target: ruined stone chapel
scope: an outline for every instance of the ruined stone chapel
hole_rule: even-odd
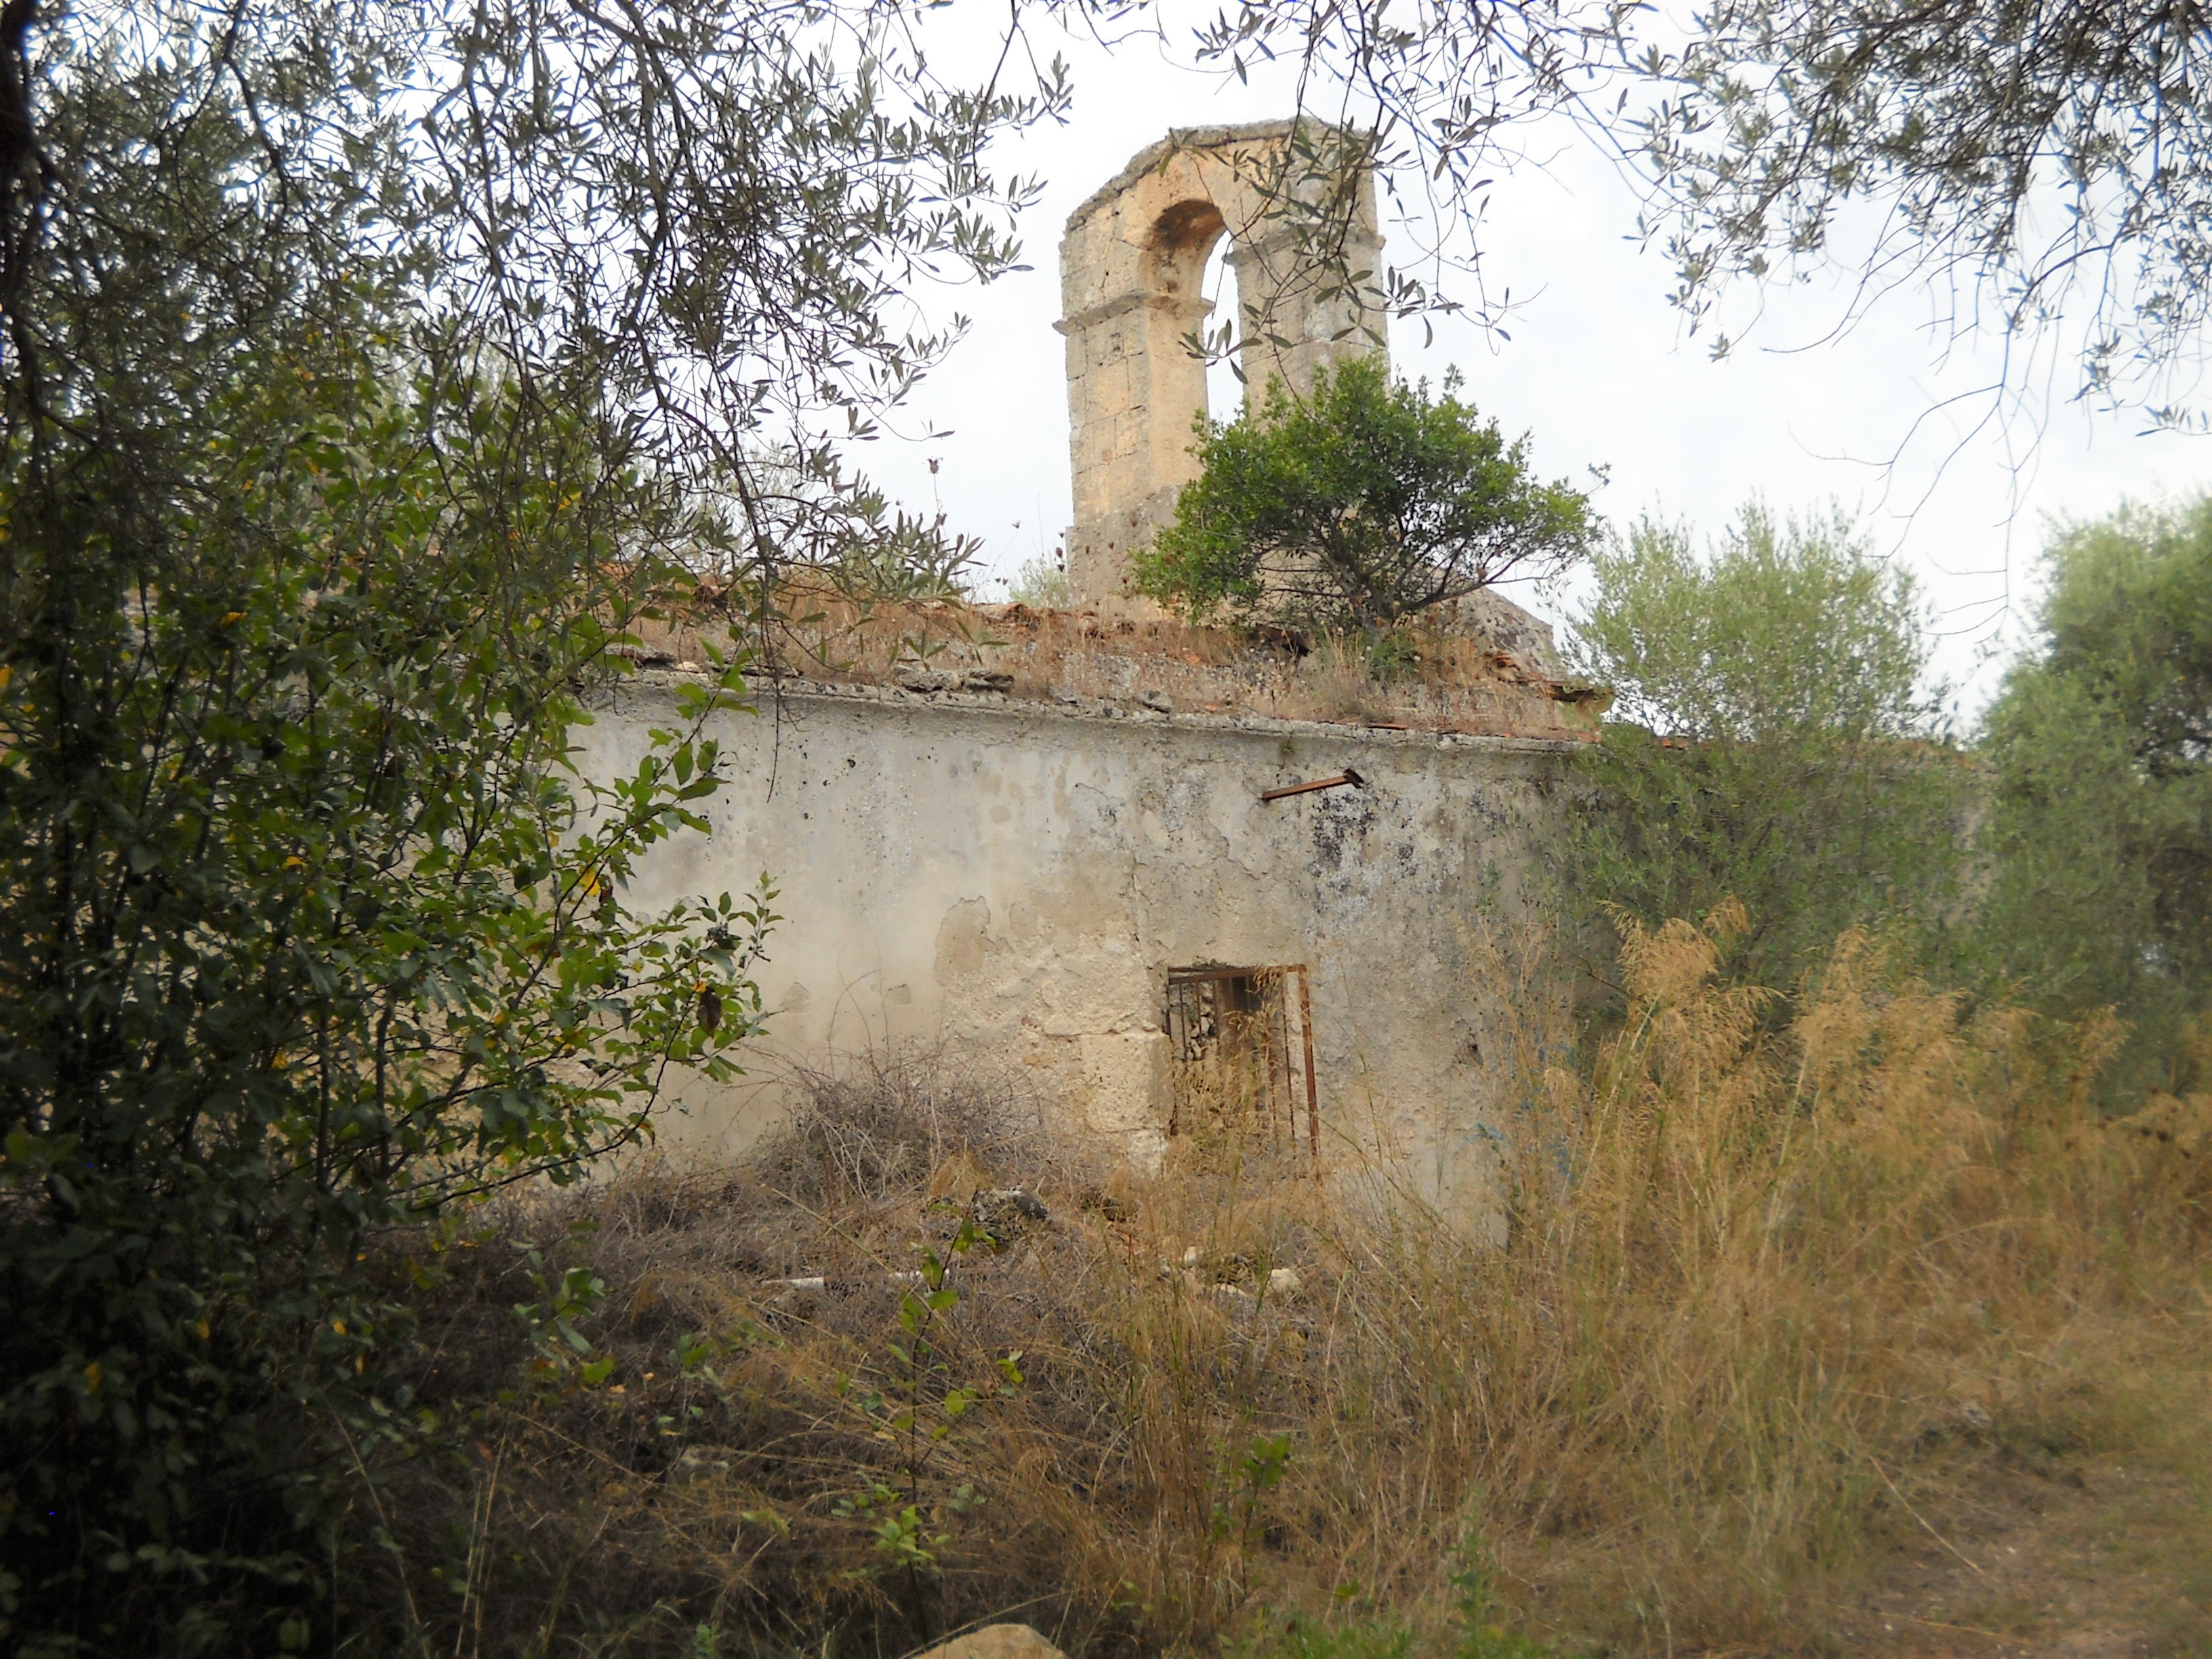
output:
[[[1178,131],[1142,151],[1071,216],[1060,249],[1074,511],[1067,546],[1073,608],[979,607],[926,663],[862,648],[832,672],[781,680],[772,708],[717,716],[734,781],[714,804],[714,833],[665,847],[635,898],[645,905],[776,879],[783,916],[760,981],[773,1017],[750,1077],[726,1088],[691,1085],[661,1131],[664,1147],[736,1153],[778,1118],[777,1058],[811,1064],[890,1041],[939,1042],[969,1063],[1018,1068],[1068,1128],[1138,1164],[1152,1161],[1205,1110],[1248,1112],[1250,1128],[1322,1161],[1365,1160],[1446,1211],[1486,1208],[1505,1007],[1481,940],[1522,910],[1563,796],[1563,758],[1595,732],[1595,705],[1560,677],[1544,625],[1488,593],[1474,596],[1416,677],[1386,688],[1328,653],[1188,626],[1121,593],[1129,554],[1157,531],[1194,471],[1192,418],[1206,405],[1205,366],[1188,343],[1210,309],[1200,287],[1211,251],[1226,235],[1237,281],[1247,384],[1309,384],[1315,365],[1382,347],[1358,289],[1301,265],[1262,208],[1294,133],[1284,124]],[[691,669],[680,640],[624,685],[578,740],[602,772],[634,767]],[[1379,268],[1373,184],[1360,174],[1340,228],[1353,264]]]

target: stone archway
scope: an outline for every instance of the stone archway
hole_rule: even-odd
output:
[[[1200,289],[1209,252],[1226,234],[1239,292],[1241,362],[1248,386],[1258,390],[1279,375],[1296,391],[1310,386],[1317,364],[1379,353],[1382,319],[1365,301],[1381,254],[1370,172],[1359,166],[1341,222],[1345,270],[1323,270],[1302,262],[1279,204],[1288,194],[1310,202],[1325,178],[1300,138],[1349,139],[1352,152],[1364,152],[1357,136],[1285,122],[1178,130],[1142,151],[1071,215],[1060,248],[1064,319],[1056,325],[1066,339],[1074,517],[1066,547],[1068,574],[1079,599],[1096,603],[1123,590],[1130,556],[1171,517],[1177,491],[1194,476],[1193,421],[1206,406],[1205,364],[1185,344],[1212,308]]]

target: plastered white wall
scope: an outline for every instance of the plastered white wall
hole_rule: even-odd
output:
[[[1199,963],[1310,966],[1325,1158],[1382,1162],[1426,1200],[1470,1213],[1486,1208],[1501,1041],[1486,1040],[1506,1010],[1476,939],[1532,902],[1534,860],[1567,806],[1562,744],[1286,722],[1060,708],[981,695],[926,697],[871,687],[787,693],[779,709],[715,715],[731,783],[708,806],[714,830],[657,848],[631,902],[745,890],[764,872],[779,884],[781,922],[758,976],[773,1016],[763,1054],[812,1058],[892,1038],[937,1039],[991,1064],[1019,1064],[1076,1126],[1141,1163],[1158,1156],[1168,1111],[1164,978],[1170,969]],[[714,1154],[741,1153],[783,1109],[776,1087],[757,1078],[726,1088],[692,1080],[662,1131],[663,1145]],[[629,684],[578,735],[584,766],[604,776],[634,768],[654,727],[674,724],[675,677],[648,674]],[[1261,791],[1349,768],[1368,781],[1267,804]]]

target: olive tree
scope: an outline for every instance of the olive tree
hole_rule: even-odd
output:
[[[1593,592],[1570,630],[1568,652],[1577,671],[1615,690],[1617,717],[1577,764],[1593,789],[1593,811],[1577,818],[1561,866],[1568,901],[1591,922],[1624,913],[1650,927],[1672,917],[1705,918],[1729,897],[1742,904],[1750,930],[1735,942],[1743,971],[1755,981],[1785,989],[1850,926],[1881,930],[1926,962],[1945,949],[1960,896],[1975,787],[1972,772],[1946,736],[1940,690],[1927,681],[1931,641],[1925,611],[1908,571],[1879,562],[1849,520],[1833,515],[1788,521],[1754,504],[1701,556],[1688,530],[1646,520],[1593,556]]]
[[[19,1652],[274,1650],[330,1641],[330,1528],[377,1443],[410,1420],[380,1363],[407,1323],[406,1287],[378,1266],[386,1242],[505,1184],[566,1179],[603,1152],[646,1138],[673,1079],[727,1077],[761,1016],[749,969],[774,919],[769,890],[638,909],[629,882],[657,841],[702,830],[726,769],[708,726],[745,695],[745,660],[728,659],[627,777],[579,776],[573,744],[634,620],[691,602],[696,564],[805,557],[810,520],[769,511],[751,456],[789,453],[772,428],[866,427],[943,343],[896,320],[924,267],[989,276],[1010,259],[1001,191],[976,162],[985,136],[1057,95],[940,90],[868,6],[405,4],[45,8],[23,0],[0,11],[0,1644]],[[817,442],[799,462],[824,539],[939,550],[872,508]]]
[[[2053,539],[2036,644],[2010,670],[1984,722],[1981,751],[1992,779],[1986,839],[1992,873],[1980,929],[1993,981],[2062,1017],[2110,1006],[2131,1027],[2128,1046],[2112,1075],[2113,1088],[2204,1086],[2185,1071],[2191,1052],[2181,1029],[2212,1007],[2212,504],[2199,501],[2168,509],[2129,508],[2106,520],[2068,526]]]
[[[1831,260],[1861,276],[1861,301],[1919,276],[1959,298],[1959,317],[2024,337],[2069,312],[2086,319],[2083,388],[2095,396],[2147,401],[2169,421],[2194,418],[2185,405],[2212,293],[2212,37],[2194,0],[1723,0],[1701,9],[1686,46],[1644,51],[1639,67],[1664,94],[1641,136],[1663,191],[1651,220],[1680,270],[1679,300],[1701,320],[1732,278],[1761,282]]]

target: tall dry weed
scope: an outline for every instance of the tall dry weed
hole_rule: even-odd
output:
[[[896,1654],[969,1621],[1019,1616],[1084,1653],[1212,1650],[1339,1626],[1425,1645],[1448,1615],[1447,1564],[1491,1559],[1508,1620],[1546,1639],[1632,1651],[1811,1649],[1854,1579],[1904,1540],[1931,1540],[1959,1446],[1978,1437],[2045,1446],[2126,1432],[2111,1395],[2115,1371],[2180,1342],[2203,1364],[2204,1304],[2203,1152],[2165,1119],[2105,1127],[2089,1096],[2108,1024],[2057,1033],[1912,980],[1864,935],[1848,935],[1786,1007],[1728,979],[1726,910],[1707,926],[1626,931],[1626,1018],[1577,1060],[1554,1001],[1530,978],[1515,1089],[1494,1111],[1503,1236],[1409,1204],[1396,1171],[1340,1153],[1322,1180],[1296,1151],[1228,1137],[1147,1178],[1099,1176],[953,1078],[852,1073],[776,1156],[745,1172],[636,1173],[598,1194],[513,1223],[604,1277],[590,1352],[613,1362],[604,1382],[506,1387],[528,1353],[488,1315],[531,1291],[515,1251],[490,1239],[453,1285],[445,1328],[476,1367],[422,1390],[470,1421],[477,1453],[398,1474],[417,1522],[381,1558],[381,1607],[418,1607],[415,1636],[444,1651],[659,1650],[712,1636],[727,1648]],[[972,1190],[1021,1182],[1036,1188],[1052,1217],[975,1241]],[[948,1266],[927,1369],[911,1363],[910,1275],[929,1259]],[[482,1646],[436,1595],[432,1570],[474,1573]],[[921,1558],[887,1542],[878,1486],[913,1497]],[[915,1471],[914,1423],[944,1426]],[[1499,955],[1499,970],[1537,974],[1534,957]]]

